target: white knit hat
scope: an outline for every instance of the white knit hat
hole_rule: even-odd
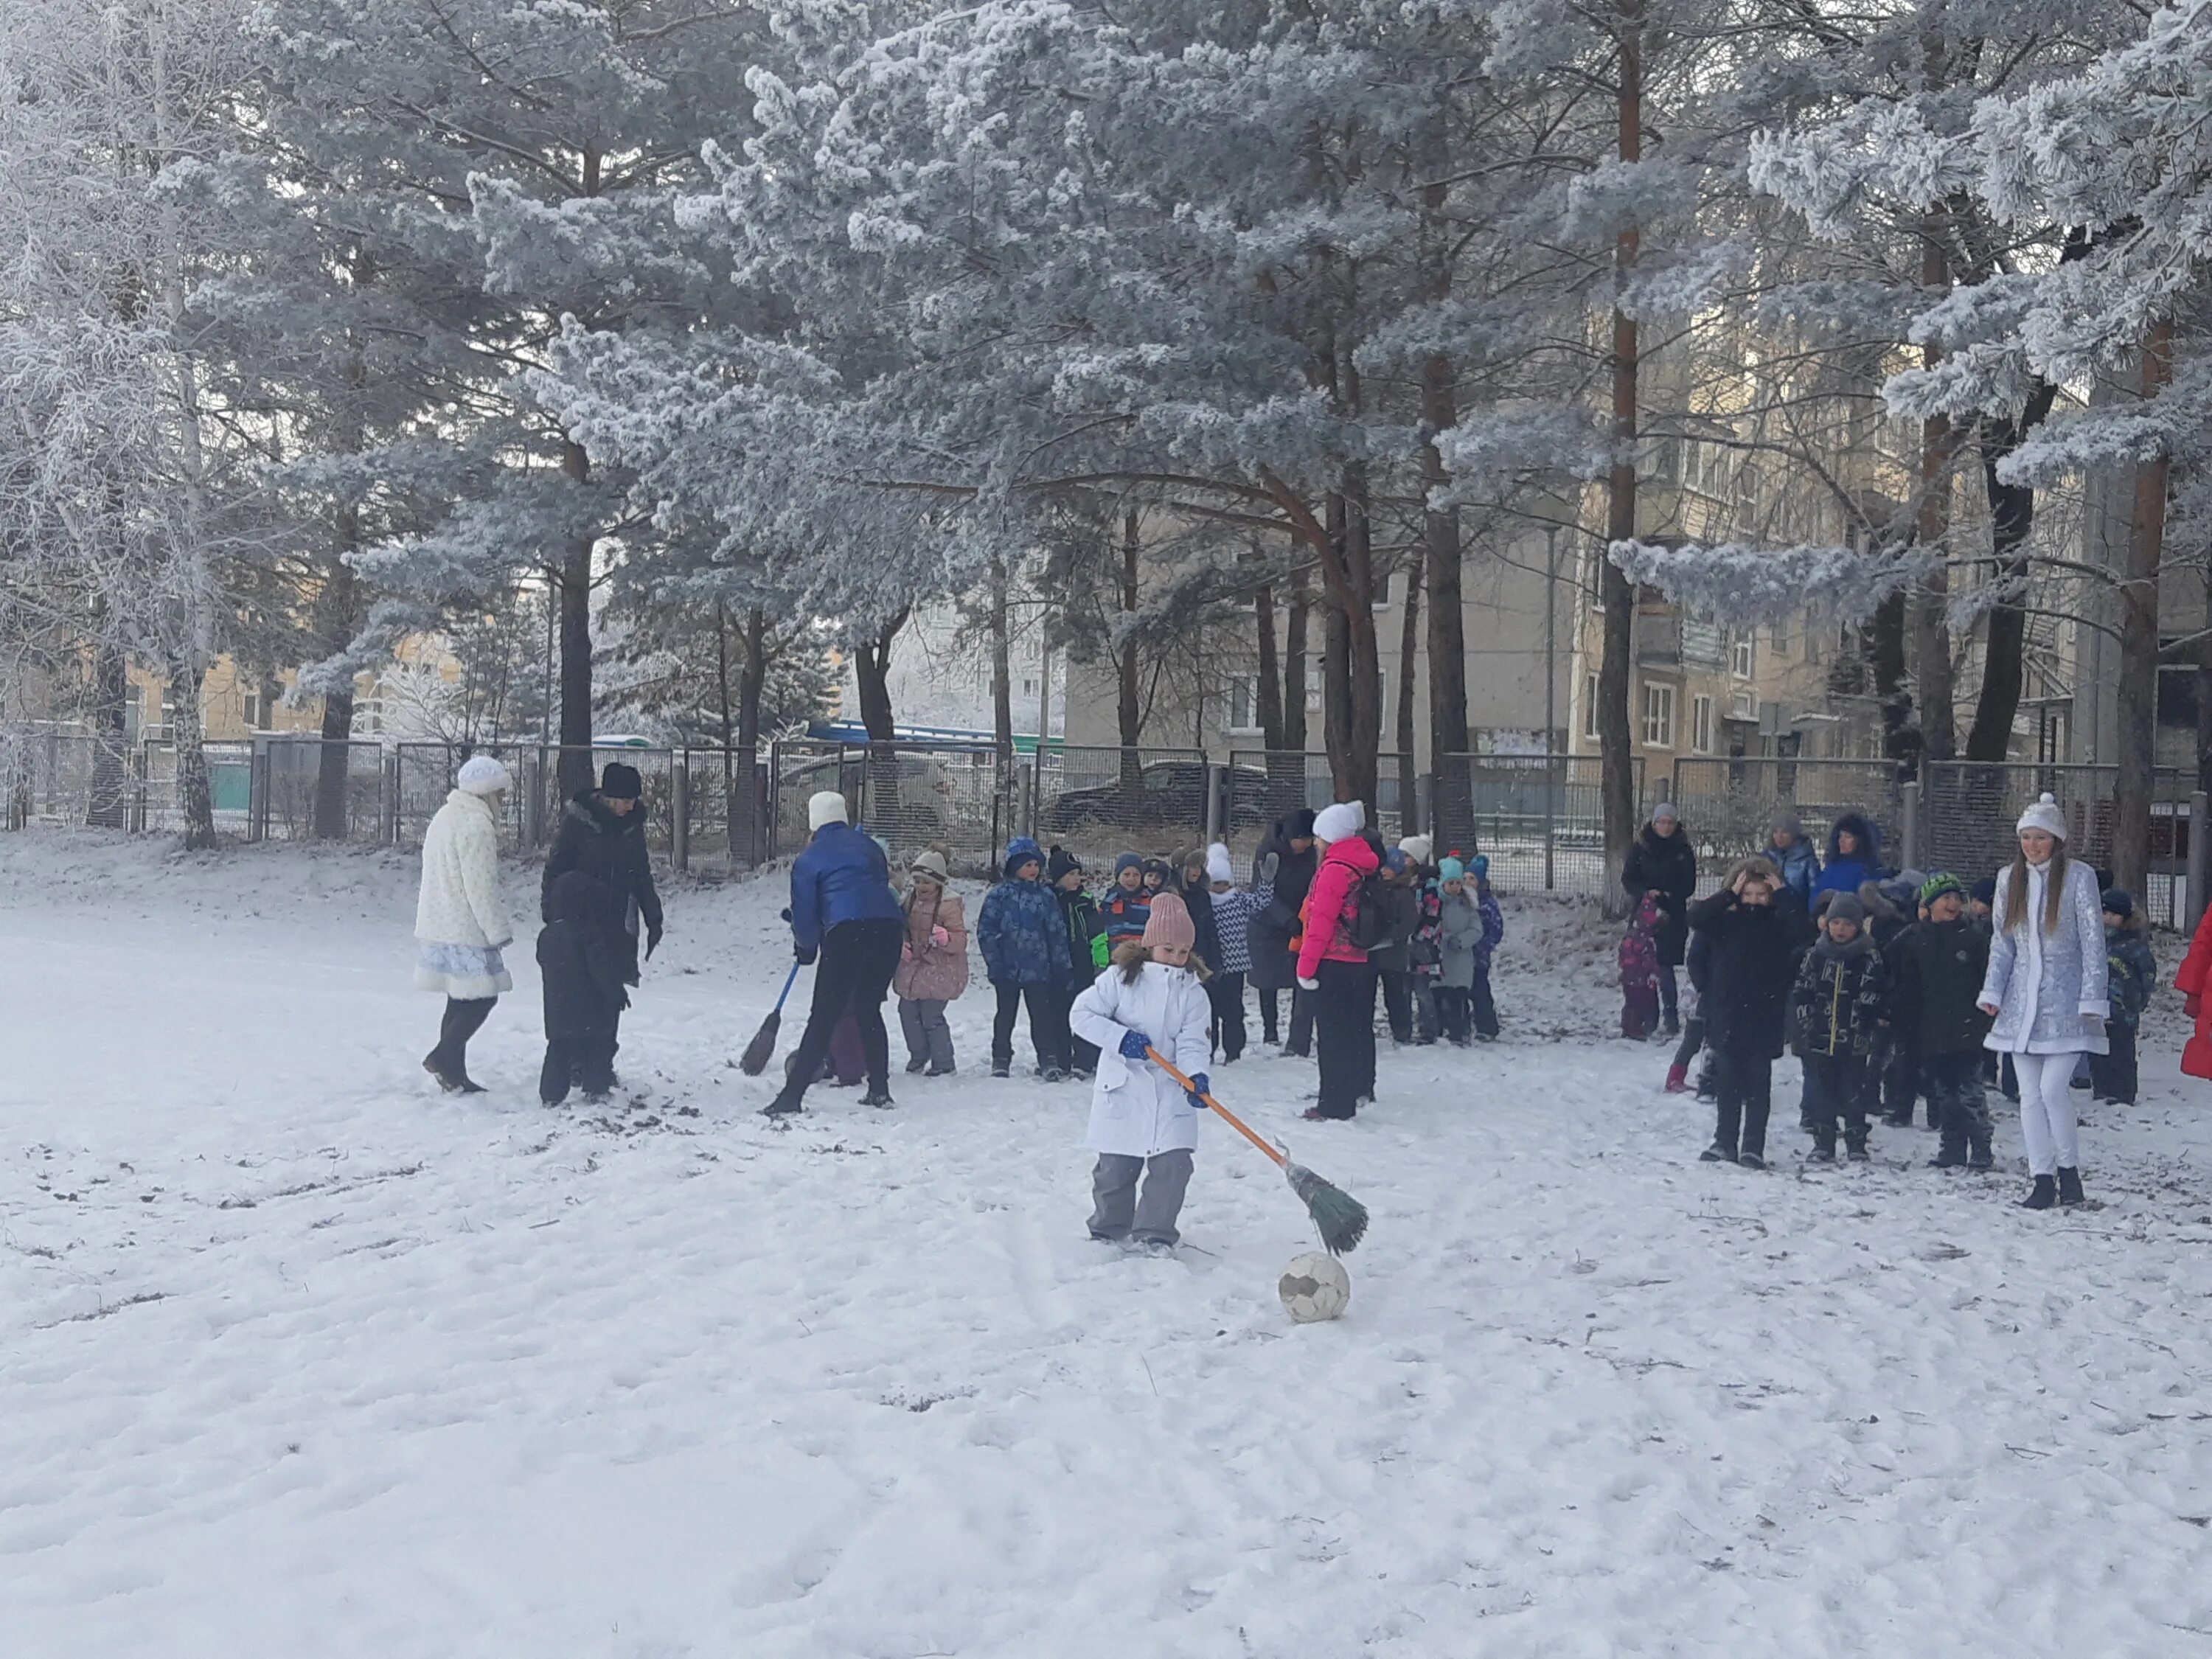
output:
[[[1429,836],[1415,834],[1403,837],[1398,843],[1398,849],[1405,853],[1411,860],[1419,865],[1427,866],[1431,860],[1433,841]]]
[[[808,805],[808,819],[810,832],[816,831],[830,823],[845,824],[850,822],[846,799],[839,791],[819,791],[811,797]]]
[[[2021,815],[2016,825],[2016,833],[2036,830],[2044,831],[2061,841],[2066,840],[2068,833],[2065,818],[2053,795],[2046,792]]]
[[[1213,842],[1207,848],[1206,866],[1208,881],[1217,883],[1234,883],[1234,871],[1228,848],[1224,843]]]
[[[1361,828],[1361,811],[1358,803],[1336,803],[1322,809],[1316,815],[1314,830],[1316,838],[1325,843],[1333,843],[1356,836]]]
[[[473,795],[483,796],[507,790],[511,785],[511,778],[507,769],[498,759],[487,755],[477,755],[464,762],[456,776],[458,789]]]

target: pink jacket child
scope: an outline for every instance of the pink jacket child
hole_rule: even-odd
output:
[[[1622,1036],[1639,1041],[1648,1038],[1658,1024],[1660,1010],[1660,958],[1656,931],[1663,915],[1656,901],[1647,894],[1640,902],[1620,945],[1618,958],[1623,994]]]

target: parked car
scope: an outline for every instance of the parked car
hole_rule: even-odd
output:
[[[1051,799],[1039,811],[1040,833],[1063,836],[1087,825],[1121,824],[1187,828],[1194,836],[1206,827],[1208,765],[1195,760],[1157,761],[1142,768],[1133,791],[1117,777],[1106,783],[1067,791]],[[1273,793],[1267,774],[1257,769],[1241,766],[1231,769],[1230,827],[1232,830],[1267,823]]]

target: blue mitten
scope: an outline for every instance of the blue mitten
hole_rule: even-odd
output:
[[[1186,1091],[1188,1099],[1194,1110],[1207,1110],[1203,1097],[1210,1092],[1210,1078],[1206,1073],[1198,1073],[1191,1075],[1192,1088]]]
[[[1152,1046],[1150,1037],[1141,1033],[1132,1031],[1125,1034],[1119,1046],[1119,1051],[1124,1058],[1133,1060],[1141,1060],[1147,1058],[1147,1051]]]

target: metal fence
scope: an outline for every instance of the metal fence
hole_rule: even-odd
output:
[[[2118,768],[2111,765],[2008,763],[1929,763],[1923,787],[1921,842],[1926,865],[1980,877],[2008,864],[2018,847],[2013,829],[2021,812],[2045,792],[2053,795],[2067,819],[2069,855],[2107,870],[2115,859],[2113,795]],[[2191,798],[2197,783],[2193,771],[2164,768],[2154,770],[2146,890],[2136,896],[2154,927],[2185,927],[2189,914],[2186,875],[2192,827]]]
[[[1489,859],[1489,880],[1498,892],[1510,894],[1554,892],[1593,898],[1607,896],[1617,878],[1605,851],[1601,761],[1595,757],[1447,756],[1431,788],[1437,851],[1477,849]],[[1634,761],[1634,797],[1643,811],[1656,804],[1640,756]]]
[[[843,795],[854,820],[889,842],[896,868],[927,847],[942,846],[956,870],[977,876],[996,869],[1005,842],[1018,832],[1021,768],[1002,770],[994,748],[986,745],[903,743],[859,744],[818,739],[795,739],[774,744],[768,769],[769,854],[795,854],[808,840],[808,801],[817,793],[832,790]]]
[[[1059,745],[1048,747],[1034,758],[1028,780],[1031,801],[1025,820],[1042,843],[1066,846],[1098,878],[1109,871],[1114,857],[1125,850],[1164,857],[1203,844],[1207,828],[1211,769],[1204,750],[1177,748]],[[1257,799],[1248,787],[1246,801]]]
[[[1894,866],[1905,854],[1905,786],[1912,777],[1892,762],[1723,757],[1676,760],[1673,769],[1672,799],[1700,857],[1701,887],[1715,887],[1734,862],[1768,848],[1776,821],[1786,812],[1798,817],[1808,839],[1823,849],[1835,818],[1854,811],[1869,819],[1882,840],[1885,860]]]
[[[1317,811],[1336,799],[1334,769],[1326,753],[1244,749],[1230,752],[1222,823],[1235,860],[1247,864],[1276,820],[1300,808]],[[1376,811],[1371,826],[1389,843],[1404,835],[1409,807],[1418,822],[1420,796],[1418,774],[1407,757],[1387,752],[1377,757]]]

